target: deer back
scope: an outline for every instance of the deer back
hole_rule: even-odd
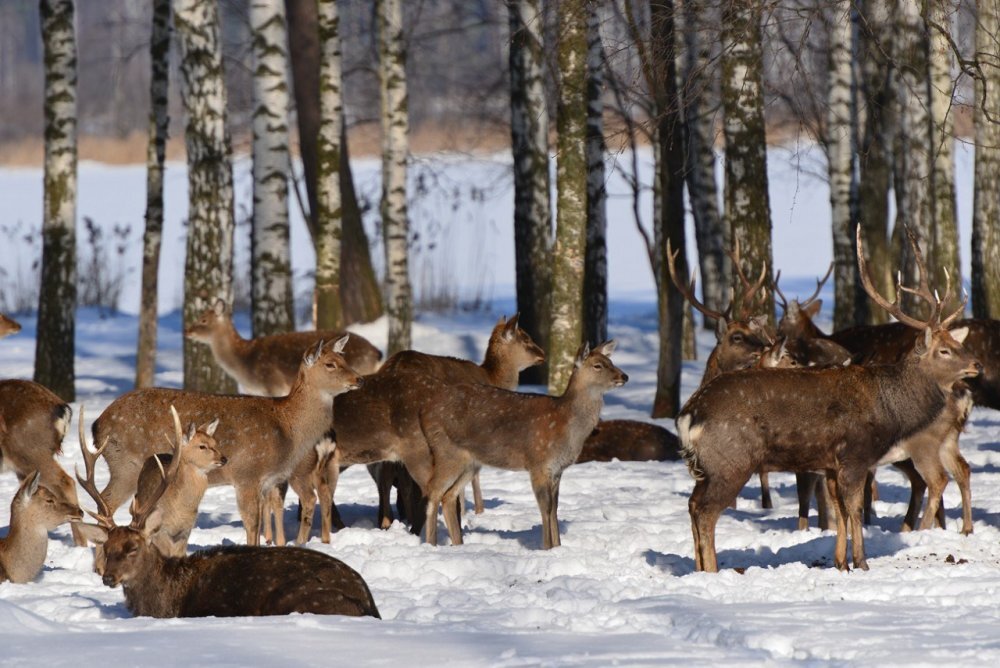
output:
[[[599,422],[597,426],[587,438],[575,463],[595,462],[609,462],[615,459],[622,461],[675,461],[680,460],[679,441],[673,433],[655,424],[633,420],[608,420]]]

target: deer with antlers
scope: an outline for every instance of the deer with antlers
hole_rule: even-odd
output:
[[[0,339],[4,338],[7,336],[18,333],[21,329],[21,325],[11,318],[1,313],[0,314]]]
[[[678,433],[689,469],[696,481],[689,503],[695,549],[695,563],[697,570],[718,571],[714,529],[721,513],[731,502],[753,472],[759,470],[826,471],[828,488],[838,510],[834,565],[846,571],[849,525],[854,567],[867,570],[861,520],[864,484],[869,469],[884,461],[902,441],[926,428],[945,409],[947,396],[956,382],[979,375],[983,366],[961,347],[968,330],[950,328],[964,308],[965,302],[954,312],[944,317],[945,303],[930,291],[923,271],[918,289],[898,285],[896,302],[890,303],[875,290],[867,273],[859,230],[858,259],[863,287],[873,300],[899,320],[924,333],[911,354],[895,365],[834,367],[822,369],[750,370],[737,374],[726,374],[694,393],[677,417]],[[932,306],[930,318],[923,321],[905,314],[898,304],[902,291],[912,292]]]
[[[259,616],[305,613],[380,617],[368,586],[360,574],[339,560],[312,550],[289,547],[270,549],[257,546],[222,546],[179,557],[164,556],[151,542],[162,521],[163,513],[157,506],[170,484],[170,476],[164,475],[155,491],[142,502],[134,501],[131,508],[132,520],[128,526],[117,526],[113,519],[113,510],[96,487],[94,473],[96,460],[107,443],[98,452],[91,452],[81,432],[81,444],[86,472],[86,478],[76,475],[80,485],[94,500],[98,511],[88,513],[97,520],[97,524],[78,523],[87,539],[103,546],[105,564],[102,580],[109,587],[122,586],[128,609],[135,615],[161,618]]]

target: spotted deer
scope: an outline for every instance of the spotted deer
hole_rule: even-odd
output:
[[[479,384],[449,385],[426,379],[424,387],[428,398],[420,412],[420,425],[432,453],[432,475],[426,488],[428,498],[425,540],[432,545],[437,544],[437,509],[441,504],[452,545],[461,544],[463,539],[454,500],[480,464],[511,470],[529,471],[531,483],[542,517],[541,535],[543,549],[560,546],[557,512],[561,475],[566,468],[577,460],[587,437],[597,426],[605,392],[626,384],[628,377],[608,358],[616,346],[614,341],[607,341],[591,350],[587,344],[581,346],[574,363],[574,369],[565,392],[559,397],[519,393]]]
[[[72,506],[78,505],[76,484],[55,459],[62,451],[62,442],[73,414],[70,406],[45,387],[31,381],[14,379],[0,381],[0,424],[5,425],[0,431],[0,464],[3,470],[14,472],[21,481],[34,472],[39,472],[42,486],[58,495],[63,502]],[[74,528],[73,534],[77,544],[83,544],[83,539]]]
[[[877,366],[854,365],[819,369],[750,370],[737,374],[725,374],[693,394],[676,418],[684,456],[696,482],[689,503],[697,571],[718,571],[714,532],[719,517],[752,474],[757,470],[826,471],[829,492],[838,507],[834,564],[838,569],[847,570],[847,532],[850,525],[853,565],[867,571],[861,520],[863,492],[868,471],[885,458],[901,441],[925,429],[945,409],[946,397],[956,382],[979,375],[983,367],[960,344],[968,330],[948,330],[965,306],[944,318],[944,303],[930,291],[923,271],[918,289],[898,285],[896,301],[891,303],[878,294],[868,277],[860,237],[858,259],[863,286],[873,301],[901,321],[924,332],[911,354],[896,364]],[[920,320],[903,313],[898,300],[904,290],[915,294],[932,306],[928,320]]]
[[[332,424],[334,397],[362,386],[362,377],[351,369],[341,354],[348,340],[346,336],[333,344],[318,343],[303,356],[298,378],[287,396],[277,398],[239,395],[229,396],[160,388],[136,389],[116,399],[93,424],[93,435],[109,468],[110,480],[102,493],[112,511],[134,494],[142,465],[150,456],[170,450],[162,435],[174,430],[168,407],[172,405],[188,419],[200,423],[210,422],[220,415],[223,419],[214,435],[219,449],[228,460],[227,466],[209,472],[209,485],[232,484],[236,490],[238,508],[247,532],[247,542],[255,546],[259,541],[265,504],[274,486],[287,480],[298,464],[323,436]]]
[[[622,461],[676,461],[680,459],[678,438],[673,433],[655,424],[634,420],[601,420],[585,441],[575,463],[596,462],[609,462],[615,459]]]
[[[288,547],[273,549],[256,546],[221,546],[178,557],[166,557],[152,545],[152,538],[162,521],[162,511],[156,506],[171,482],[165,477],[144,503],[132,502],[132,522],[127,526],[117,526],[113,519],[113,510],[98,490],[94,481],[94,465],[98,454],[90,452],[85,438],[81,438],[87,477],[77,476],[81,486],[94,500],[98,510],[92,514],[98,524],[80,523],[80,529],[88,539],[102,546],[106,560],[102,580],[107,587],[122,586],[127,607],[134,615],[160,618],[258,616],[304,613],[380,617],[367,583],[358,572],[339,560],[312,550]]]
[[[7,336],[18,333],[21,329],[21,325],[11,318],[1,313],[0,314],[0,339],[4,338]]]
[[[26,583],[34,579],[43,568],[47,554],[48,532],[65,523],[82,519],[82,513],[78,505],[66,501],[63,495],[44,486],[39,472],[33,472],[24,478],[11,503],[10,526],[7,536],[0,539],[0,582]]]

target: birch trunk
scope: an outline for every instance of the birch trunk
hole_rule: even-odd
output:
[[[158,276],[164,212],[163,197],[163,184],[165,152],[169,124],[168,107],[170,33],[170,0],[155,0],[153,6],[152,30],[150,48],[151,75],[150,84],[150,108],[147,153],[147,184],[145,222],[143,241],[142,283],[136,363],[136,388],[154,386],[157,338],[158,294]]]
[[[725,286],[730,283],[726,268],[724,221],[718,209],[717,186],[715,175],[715,114],[709,103],[713,78],[711,41],[705,38],[704,33],[709,30],[705,3],[698,0],[683,0],[685,54],[680,92],[683,104],[685,136],[685,171],[688,194],[693,215],[703,296],[706,306],[720,312],[726,295]],[[716,323],[704,315],[703,324],[705,328],[714,329]]]
[[[582,303],[586,241],[587,167],[585,151],[587,116],[587,0],[565,0],[560,4],[558,60],[560,75],[560,100],[557,117],[557,213],[555,247],[553,252],[552,315],[549,348],[549,374],[548,389],[550,394],[562,394],[572,373],[574,356],[582,339]]]
[[[855,299],[858,288],[852,196],[853,168],[854,163],[852,85],[852,55],[853,27],[851,19],[851,0],[838,0],[833,11],[829,42],[828,87],[828,104],[825,133],[832,214],[835,301],[834,314],[834,329],[839,330],[855,324]]]
[[[657,387],[652,410],[652,417],[675,417],[680,409],[680,380],[684,335],[685,301],[670,279],[666,253],[667,241],[678,254],[675,267],[682,275],[687,276],[684,199],[684,160],[679,98],[677,88],[675,19],[673,1],[650,2],[651,33],[650,46],[659,85],[654,92],[658,115],[656,133],[657,150],[656,175],[660,215],[654,229],[654,244],[658,258],[657,265],[659,355],[657,370]]]
[[[77,85],[74,4],[71,0],[43,0],[40,4],[41,24],[45,68],[44,105],[45,146],[44,151],[44,199],[42,237],[43,241],[34,374],[35,381],[49,388],[65,401],[75,401],[75,320],[77,271],[75,230],[77,186]]]
[[[769,281],[772,277],[771,225],[768,189],[765,128],[763,115],[762,54],[760,35],[761,10],[759,1],[743,3],[728,3],[723,10],[722,100],[725,118],[724,131],[726,142],[725,199],[733,243],[739,243],[742,254],[743,271],[749,276],[758,276],[765,264]],[[773,296],[768,292],[764,309],[770,321],[774,318]],[[738,312],[741,303],[734,305],[734,312]]]
[[[545,95],[543,37],[544,22],[539,0],[511,0],[508,4],[510,39],[509,62],[511,94],[511,128],[514,186],[514,220],[516,285],[519,323],[543,349],[547,349],[550,310],[552,225],[550,190],[548,129],[549,121]],[[546,381],[548,374],[545,365],[526,370],[523,375],[524,381],[540,384]]]
[[[983,79],[977,81],[974,113],[976,146],[975,150],[972,246],[972,292],[973,312],[976,318],[1000,318],[1000,181],[996,178],[1000,171],[1000,49],[996,37],[1000,30],[1000,4],[995,0],[981,0],[978,4],[978,19],[975,36],[977,60]]]
[[[234,222],[230,140],[226,127],[226,92],[223,74],[217,3],[213,0],[174,0],[174,21],[181,49],[182,96],[186,115],[185,136],[188,170],[189,203],[185,275],[184,324],[188,326],[219,298],[232,305],[233,289],[232,282]],[[235,392],[236,384],[215,362],[208,346],[184,340],[184,389],[210,392]]]
[[[606,239],[607,227],[606,204],[607,196],[604,160],[605,148],[602,95],[604,86],[603,53],[600,31],[600,18],[595,3],[588,7],[587,28],[587,114],[586,137],[587,188],[586,244],[583,296],[583,339],[595,345],[607,340],[608,295],[607,290],[607,256]]]
[[[389,322],[387,357],[411,347],[411,329],[413,316],[412,295],[408,266],[408,247],[409,227],[407,209],[408,110],[402,23],[402,0],[378,0],[379,63],[382,106],[382,185],[381,208],[385,252],[387,313]]]
[[[895,121],[893,88],[890,84],[890,72],[894,72],[894,66],[890,58],[892,24],[887,0],[866,0],[862,6],[859,57],[862,75],[862,95],[865,106],[865,116],[859,155],[859,214],[867,260],[872,272],[872,280],[879,293],[885,295],[893,293],[893,266],[891,259],[889,236],[889,193],[892,171],[892,149]],[[884,310],[872,304],[865,294],[858,298],[869,325],[888,322],[888,315]]]
[[[341,51],[339,29],[339,19],[336,0],[318,0],[319,33],[321,53],[320,68],[320,125],[317,144],[317,192],[318,214],[317,220],[315,297],[316,315],[315,320],[317,329],[338,329],[343,327],[343,311],[340,292],[342,233],[342,213],[340,183],[341,150],[340,141],[343,122],[343,110],[341,90]]]
[[[899,178],[896,182],[897,226],[907,225],[915,232],[928,267],[934,267],[934,230],[932,198],[932,165],[928,87],[928,45],[926,29],[919,4],[915,2],[901,2],[898,7],[897,33],[899,41],[897,61],[899,65],[898,85],[896,89],[901,113],[897,151]],[[904,285],[918,285],[917,263],[908,243],[902,243],[902,271]],[[903,309],[918,316],[924,314],[927,305],[909,293],[903,293]]]
[[[955,79],[952,72],[952,50],[949,37],[952,33],[951,4],[942,0],[932,0],[926,3],[930,37],[929,88],[931,119],[930,133],[932,150],[934,249],[934,286],[945,286],[944,270],[949,271],[953,286],[961,286],[961,270],[956,207],[954,149],[954,116],[951,112]]]
[[[253,199],[254,203],[251,234],[252,280],[251,290],[253,337],[268,335],[294,330],[295,323],[292,287],[288,200],[288,170],[290,163],[288,122],[289,100],[287,45],[288,41],[283,0],[251,0],[250,13],[255,67],[253,79],[254,108],[253,123]]]

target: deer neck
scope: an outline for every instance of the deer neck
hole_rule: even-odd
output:
[[[493,386],[505,389],[513,390],[517,388],[519,379],[519,371],[511,362],[509,358],[498,354],[496,351],[488,348],[484,360],[480,366],[485,373],[489,384]]]
[[[565,393],[558,400],[561,409],[569,414],[570,420],[574,426],[579,426],[589,434],[598,423],[603,404],[604,391],[596,387],[589,385],[582,381],[579,373],[574,373],[571,377]]]
[[[882,409],[891,419],[892,424],[898,427],[900,438],[904,438],[924,428],[935,420],[945,408],[946,398],[942,388],[919,369],[916,361],[907,361],[901,364],[869,367],[874,375],[879,389],[878,394]]]
[[[227,320],[214,334],[209,343],[213,355],[223,369],[232,375],[234,371],[238,372],[243,370],[247,349],[251,342],[244,339],[240,336],[231,320]]]
[[[719,348],[717,345],[712,351],[707,359],[704,372],[699,387],[703,387],[709,382],[720,375],[722,373],[719,366],[718,356],[719,354]]]
[[[164,557],[153,545],[147,545],[143,555],[143,561],[140,568],[141,575],[133,580],[122,584],[127,606],[134,615],[161,618],[178,617],[181,602],[189,587],[189,582],[193,568],[187,561],[188,557]]]
[[[330,428],[333,418],[333,392],[317,388],[309,382],[307,377],[301,370],[289,394],[285,397],[277,399],[279,412],[283,414],[297,449],[301,450],[300,454],[304,454],[308,449],[313,447]]]
[[[24,583],[33,580],[44,564],[47,552],[48,534],[42,523],[32,523],[24,515],[24,511],[20,509],[12,512],[9,534],[0,544],[0,555],[10,581],[17,583]]]

